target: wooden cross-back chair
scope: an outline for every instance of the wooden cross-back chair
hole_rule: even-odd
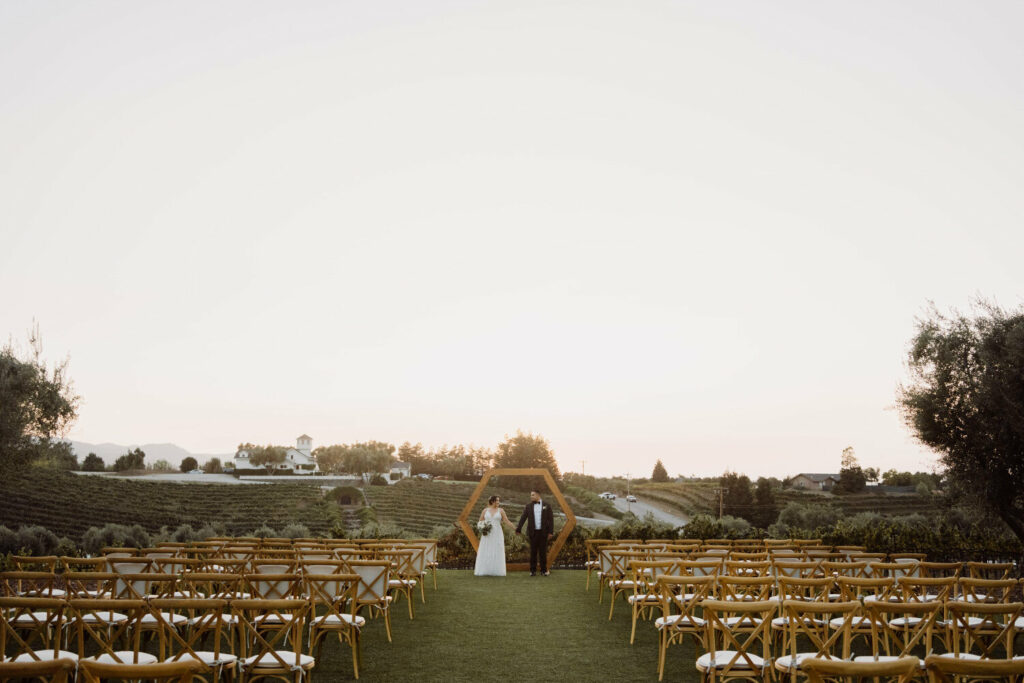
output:
[[[58,556],[29,556],[11,555],[10,560],[11,566],[17,571],[30,571],[47,572],[51,573],[55,572],[57,564],[59,560]]]
[[[748,577],[742,576],[719,575],[716,584],[717,598],[724,601],[748,602],[755,601],[761,601],[771,599],[776,583],[774,578],[769,576]]]
[[[655,620],[655,625],[659,633],[659,659],[658,663],[659,681],[663,678],[666,654],[669,646],[682,643],[688,635],[694,640],[697,647],[703,647],[705,630],[705,621],[702,615],[702,602],[713,595],[716,576],[660,575],[655,578],[660,599],[662,616]]]
[[[236,600],[231,603],[231,612],[238,629],[239,647],[239,665],[242,681],[270,678],[298,683],[315,667],[315,658],[303,651],[303,628],[309,608],[309,601],[302,599],[268,600],[253,599],[249,600]]]
[[[641,561],[646,559],[646,553],[641,551],[625,550],[608,547],[600,549],[600,555],[602,559],[602,568],[601,575],[602,585],[599,591],[599,602],[603,597],[603,589],[606,584],[609,590],[610,600],[609,621],[613,615],[616,597],[621,594],[627,595],[633,591],[632,580],[629,576],[629,562],[636,560]]]
[[[777,581],[777,592],[780,600],[796,600],[808,602],[829,602],[833,596],[834,580],[830,577],[796,577],[778,576]]]
[[[188,597],[225,600],[250,598],[251,594],[243,591],[244,575],[215,572],[190,572],[182,575],[179,584],[180,592]]]
[[[815,560],[805,560],[775,559],[772,563],[772,568],[775,575],[780,578],[810,578],[818,576],[823,576],[822,562]]]
[[[823,573],[836,577],[865,578],[869,578],[869,563],[866,561],[840,561],[824,560],[821,564]]]
[[[947,606],[951,646],[948,655],[957,658],[971,658],[994,659],[998,656],[1008,659],[1013,657],[1015,637],[1019,629],[1017,621],[1024,611],[1024,604],[1019,602],[1011,603],[971,603],[960,601],[950,601]],[[1001,646],[1003,653],[998,653]]]
[[[115,573],[104,571],[89,571],[81,572],[67,571],[62,574],[66,593],[69,598],[112,598],[115,593],[115,584],[119,575]]]
[[[140,650],[142,629],[140,625],[144,616],[149,612],[145,601],[140,599],[109,599],[71,599],[68,603],[67,613],[68,627],[74,638],[80,658],[87,652],[94,650],[98,653],[86,658],[103,663],[153,663],[157,661],[156,657]]]
[[[360,578],[358,574],[339,573],[321,574],[307,574],[303,576],[310,602],[310,613],[308,619],[309,639],[308,646],[310,654],[319,659],[325,638],[333,633],[338,639],[339,643],[350,647],[352,656],[354,677],[358,679],[361,654],[360,643],[360,632],[365,623],[365,618],[356,614],[356,593]]]
[[[681,560],[676,562],[677,570],[680,575],[697,576],[709,576],[716,577],[722,574],[723,566],[722,559],[712,558],[710,559],[693,559]]]
[[[728,559],[724,561],[723,573],[728,576],[751,577],[755,577],[770,576],[772,565],[768,560],[744,560]]]
[[[958,579],[961,575],[963,570],[963,562],[944,562],[922,561],[917,564],[923,577],[927,578],[946,577],[953,577]]]
[[[303,597],[302,576],[296,573],[255,573],[246,576],[248,590],[254,599],[273,600],[279,600]]]
[[[658,575],[671,575],[676,565],[673,560],[635,560],[630,562],[630,574],[633,585],[633,594],[627,597],[631,607],[631,626],[630,645],[635,641],[636,626],[638,619],[650,619],[655,609],[661,606],[661,598],[656,583]]]
[[[225,614],[228,604],[227,600],[195,598],[166,598],[149,600],[150,614],[156,624],[159,637],[159,660],[166,662],[193,660],[202,663],[205,667],[199,673],[210,675],[215,682],[225,678],[233,678],[238,657],[230,651],[233,639],[230,630],[230,615]],[[172,619],[168,619],[168,615],[185,616],[189,628],[184,628]],[[205,647],[205,643],[211,643],[212,650]]]
[[[915,657],[914,649],[922,649],[925,656],[932,654],[935,630],[942,614],[942,603],[937,601],[933,602],[887,602],[878,601],[865,603],[864,610],[870,621],[873,630],[872,647],[872,654],[855,657],[854,661],[877,661],[883,658],[906,657]],[[923,668],[924,657],[920,657],[920,668]]]
[[[696,668],[701,674],[702,680],[711,683],[736,679],[769,681],[772,677],[770,624],[780,606],[777,600],[754,601],[749,602],[714,600],[703,601],[703,615],[705,619],[705,646],[708,651],[696,659]]]
[[[877,578],[889,578],[895,583],[901,578],[919,576],[918,564],[917,561],[896,561],[892,562],[869,562],[870,576]]]
[[[74,676],[78,663],[75,659],[65,658],[37,661],[0,661],[0,681],[27,679],[35,681],[44,681],[48,683],[67,683],[74,680]]]
[[[784,626],[784,649],[787,653],[776,658],[774,662],[775,669],[782,674],[788,674],[793,683],[802,672],[802,663],[809,658],[849,659],[851,654],[853,621],[860,613],[861,605],[858,601],[840,602],[793,600],[782,601],[782,615],[772,621],[773,630],[781,619]],[[809,643],[812,649],[801,651],[800,646],[804,642]]]
[[[802,667],[807,674],[810,683],[852,683],[872,679],[876,683],[885,680],[895,683],[909,683],[920,674],[920,663],[915,656],[882,661],[847,661],[831,659],[809,658],[803,662]]]
[[[363,607],[367,608],[369,617],[380,615],[384,618],[388,642],[392,642],[390,619],[390,606],[393,599],[389,592],[389,585],[391,569],[391,563],[386,561],[366,560],[354,560],[349,562],[350,570],[359,577],[354,599],[355,601],[354,614],[359,614]]]
[[[63,657],[77,660],[77,654],[60,650],[65,618],[66,601],[58,598],[0,597],[0,654],[8,659],[18,662],[51,660]]]
[[[404,596],[406,600],[409,618],[414,619],[414,609],[413,590],[418,582],[414,559],[417,554],[415,550],[391,548],[377,550],[378,559],[391,563],[391,577],[389,581],[389,590],[396,599],[400,596]]]

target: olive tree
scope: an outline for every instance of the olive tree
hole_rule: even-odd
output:
[[[1007,312],[993,304],[978,302],[972,316],[956,313],[942,314],[932,305],[918,323],[907,357],[910,379],[898,389],[898,403],[906,422],[921,442],[938,452],[946,473],[946,481],[954,484],[959,491],[1002,519],[1018,538],[1024,541],[1024,311]]]

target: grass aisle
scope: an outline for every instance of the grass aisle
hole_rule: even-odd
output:
[[[630,615],[627,604],[620,598],[612,621],[607,620],[608,600],[598,605],[596,588],[585,592],[586,573],[581,571],[556,571],[549,577],[531,577],[525,572],[510,573],[508,577],[474,577],[471,571],[440,571],[436,593],[428,586],[426,604],[416,603],[416,619],[410,622],[404,601],[397,605],[393,617],[394,643],[387,643],[382,620],[373,620],[363,632],[364,665],[360,681],[567,681],[592,680],[617,681],[657,681],[657,635],[651,622],[640,622],[635,645],[629,645]],[[313,674],[316,681],[352,680],[351,661],[335,644],[327,647]],[[671,648],[666,669],[665,681],[696,681],[692,645]]]

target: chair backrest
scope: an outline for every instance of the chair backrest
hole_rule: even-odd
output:
[[[963,570],[963,562],[938,562],[920,561],[918,564],[922,577],[950,577],[959,578]]]
[[[795,578],[810,578],[823,575],[822,562],[815,560],[798,560],[777,558],[773,560],[773,570],[776,576],[780,577]]]
[[[915,649],[921,646],[926,654],[931,654],[935,628],[943,609],[943,603],[937,601],[929,602],[917,602],[876,601],[864,603],[864,612],[871,622],[872,634],[872,654],[877,658],[882,655],[912,656]]]
[[[806,641],[810,643],[817,657],[849,659],[851,653],[852,631],[852,621],[860,613],[861,605],[858,601],[837,602],[794,600],[787,600],[782,601],[782,614],[786,619],[787,648],[794,661],[800,649],[799,644]],[[837,618],[843,619],[837,626],[834,620]]]
[[[169,597],[173,595],[177,588],[178,575],[170,574],[144,573],[133,574],[118,574],[113,586],[115,598],[144,599],[151,597]]]
[[[39,571],[10,571],[0,573],[0,595],[12,597],[20,596],[29,597],[53,597],[56,580],[56,576],[53,572]]]
[[[992,562],[972,562],[966,562],[968,577],[978,579],[990,579],[994,580],[1005,579],[1009,579],[1014,568],[1013,562],[1004,562],[1000,563]]]
[[[703,602],[713,595],[716,576],[678,576],[658,575],[656,579],[657,591],[660,597],[663,616],[679,613],[680,617],[672,622],[673,629],[702,634],[705,624],[701,614]]]
[[[897,683],[908,683],[914,679],[918,671],[920,660],[915,657],[903,657],[892,660],[855,662],[832,659],[810,658],[803,660],[801,668],[808,676],[810,683],[822,683],[826,680],[834,682],[850,683],[868,678],[893,680]]]
[[[120,577],[116,573],[101,571],[94,572],[90,571],[81,572],[67,571],[62,574],[67,596],[71,598],[78,597],[82,598],[93,597],[110,597],[114,595],[116,581]]]
[[[16,571],[36,571],[54,573],[59,558],[56,556],[29,556],[11,555],[10,560],[11,564]]]
[[[716,666],[716,676],[725,679],[737,676],[735,672],[760,670],[751,654],[765,661],[770,660],[771,646],[771,622],[780,606],[777,600],[754,601],[748,602],[716,600],[704,600],[702,607],[705,623],[705,644],[711,655],[711,660],[717,664],[716,652],[720,650],[734,652],[723,666]]]
[[[721,559],[709,559],[697,560],[692,559],[677,562],[678,572],[683,575],[694,576],[717,576],[722,573],[723,563]]]
[[[962,654],[975,655],[985,659],[991,659],[1000,656],[1004,658],[1012,657],[1014,650],[1013,646],[1015,637],[1018,632],[1017,622],[1024,610],[1024,604],[1019,602],[1011,603],[972,603],[961,601],[951,601],[947,603],[948,620],[952,635],[952,651],[958,656]],[[997,652],[1002,646],[1002,653]]]
[[[952,577],[902,577],[897,580],[904,601],[946,601],[952,598],[956,587],[956,579]]]
[[[50,683],[67,683],[74,675],[78,663],[74,659],[64,658],[24,662],[0,661],[0,681],[19,679],[44,680]]]
[[[959,590],[959,599],[970,602],[1005,603],[1010,602],[1011,596],[1018,584],[1014,579],[987,579],[963,577],[958,580]]]
[[[301,576],[296,573],[287,573],[273,574],[267,573],[265,574],[251,574],[246,576],[247,583],[254,599],[271,600],[286,600],[301,596],[302,592]]]
[[[104,571],[106,567],[106,558],[102,557],[86,558],[67,556],[60,556],[60,565],[66,571],[80,572],[89,571]]]
[[[160,660],[175,660],[191,658],[200,659],[195,653],[202,643],[202,649],[213,652],[213,660],[219,660],[224,644],[222,637],[225,631],[222,616],[228,607],[228,601],[220,599],[186,598],[156,598],[148,601],[150,611],[149,615],[158,628]],[[190,617],[188,629],[183,629],[168,620],[168,615],[186,614]],[[230,638],[227,644],[230,649]]]
[[[729,559],[724,562],[724,573],[729,576],[752,577],[768,576],[771,572],[771,563],[767,560],[739,560]]]
[[[757,577],[719,576],[716,585],[718,599],[726,601],[762,601],[770,599],[772,591],[775,587],[775,579],[769,576]]]
[[[951,683],[962,680],[1001,681],[1020,681],[1024,673],[1024,659],[981,659],[977,660],[932,655],[924,659],[930,680],[934,683]]]
[[[831,598],[831,591],[834,586],[834,580],[830,577],[821,577],[811,578],[779,576],[777,580],[780,599],[785,600],[819,602],[829,602]]]
[[[358,607],[365,604],[386,606],[388,595],[387,596],[391,570],[391,564],[387,561],[354,560],[349,563],[351,571],[359,577],[355,598]]]
[[[342,560],[334,559],[332,554],[331,558],[315,559],[303,559],[299,564],[299,570],[301,574],[316,574],[318,575],[327,574],[348,573],[348,564]]]
[[[656,593],[656,576],[661,575],[667,575],[672,573],[676,566],[674,560],[632,560],[630,564],[630,569],[635,595]]]
[[[278,574],[295,573],[298,569],[298,561],[293,557],[287,558],[263,559],[254,559],[250,561],[250,568],[252,573],[273,574]]]
[[[269,675],[277,671],[291,672],[301,669],[304,626],[310,603],[302,599],[273,600],[244,599],[231,601],[231,613],[236,623],[239,636],[240,657],[244,659],[252,657],[246,667],[250,669],[258,668],[260,675]]]
[[[871,562],[869,565],[870,571],[870,575],[875,578],[889,578],[894,582],[901,578],[911,576],[917,573],[917,561],[910,561],[908,562]]]
[[[22,654],[33,660],[44,659],[37,653],[44,652],[52,652],[54,657],[58,655],[60,646],[60,636],[64,622],[65,600],[54,598],[0,597],[0,653],[12,659]]]
[[[340,573],[329,574],[306,574],[303,579],[310,602],[310,625],[319,625],[333,621],[344,623],[343,613],[354,615],[357,609],[356,594],[360,578],[358,574]]]
[[[869,578],[869,563],[866,561],[836,561],[826,560],[822,562],[822,571],[826,574],[838,577]]]
[[[67,616],[68,626],[74,634],[79,654],[95,648],[117,663],[139,663],[141,627],[142,619],[149,611],[147,603],[139,599],[88,599],[81,598],[68,600]],[[124,643],[130,643],[132,649],[128,650],[123,647]]]
[[[196,660],[187,660],[146,664],[117,664],[84,660],[79,663],[79,672],[85,683],[97,683],[108,680],[130,680],[163,681],[177,683],[188,683],[194,680],[196,676],[207,671],[209,667]]]
[[[868,578],[840,576],[837,580],[842,601],[858,600],[866,603],[870,601],[888,601],[898,598],[897,586],[890,577],[874,578]]]
[[[182,590],[192,596],[199,598],[228,600],[241,597],[244,575],[215,572],[188,572],[183,574],[179,585]]]

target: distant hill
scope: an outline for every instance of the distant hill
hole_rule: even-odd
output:
[[[178,467],[186,457],[193,456],[201,464],[213,457],[217,457],[224,461],[234,458],[234,454],[194,454],[172,443],[154,444],[139,444],[123,445],[111,443],[92,444],[71,440],[70,444],[74,453],[81,463],[90,452],[96,453],[106,464],[111,465],[119,457],[129,451],[139,448],[146,454],[145,463],[151,464],[159,460],[165,460],[173,467]]]

